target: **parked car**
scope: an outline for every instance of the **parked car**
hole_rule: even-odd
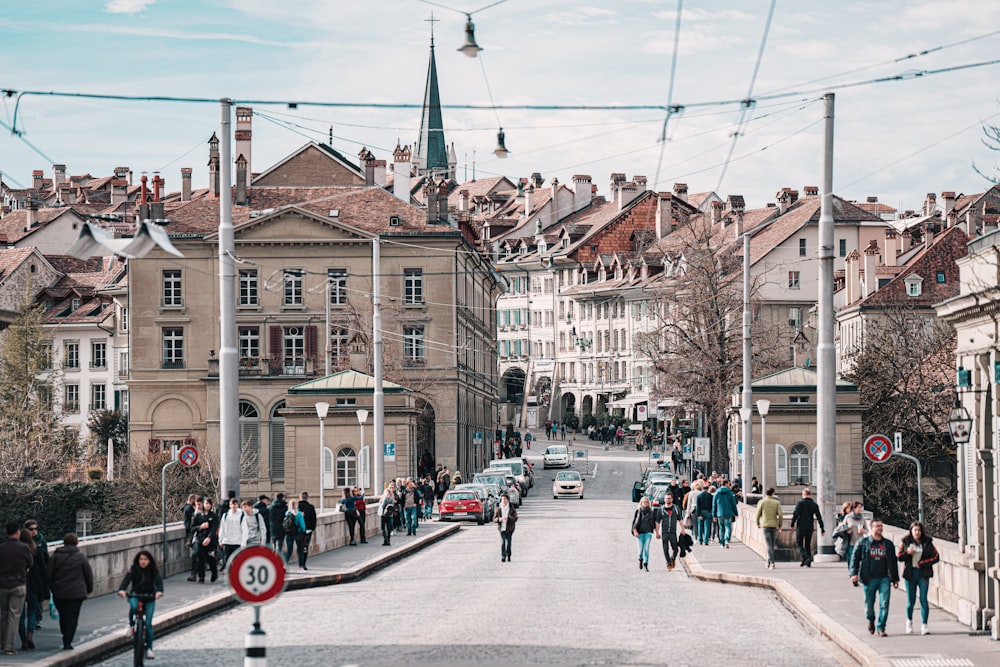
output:
[[[527,457],[521,457],[520,459],[524,465],[524,469],[528,482],[528,486],[529,488],[533,487],[534,481],[534,469],[532,464],[528,461]]]
[[[462,491],[470,490],[477,494],[484,506],[485,516],[487,520],[491,519],[493,515],[497,499],[491,497],[485,485],[477,483],[465,483],[455,486],[453,490]]]
[[[493,459],[489,464],[491,468],[510,468],[511,472],[517,479],[520,486],[520,491],[522,496],[527,496],[527,492],[529,487],[526,467],[521,459],[517,458],[509,459]]]
[[[643,474],[640,480],[633,484],[632,493],[632,502],[638,502],[643,495],[649,495],[650,487],[654,486],[665,485],[667,486],[678,479],[677,475],[671,472],[659,469],[648,468]]]
[[[469,519],[474,520],[481,525],[487,520],[485,506],[474,490],[461,491],[455,490],[448,490],[439,505],[440,521],[449,521],[461,519]]]
[[[554,468],[565,468],[570,466],[570,461],[568,449],[565,445],[554,445],[546,448],[543,454],[543,469]]]
[[[561,471],[556,474],[552,489],[554,499],[565,496],[576,496],[583,500],[584,494],[584,482],[579,472],[575,471]]]

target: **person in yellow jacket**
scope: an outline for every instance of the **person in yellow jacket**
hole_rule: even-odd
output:
[[[783,520],[780,502],[774,497],[775,489],[771,487],[766,490],[766,496],[758,502],[756,514],[756,523],[758,527],[763,529],[768,554],[767,569],[774,569],[774,552],[777,534],[781,529]]]

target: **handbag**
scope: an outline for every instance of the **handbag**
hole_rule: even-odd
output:
[[[49,602],[49,610],[50,618],[55,621],[59,621],[59,613],[54,602],[54,597],[50,595]]]
[[[692,518],[689,514],[684,520],[684,525],[686,529],[693,529],[693,522]]]

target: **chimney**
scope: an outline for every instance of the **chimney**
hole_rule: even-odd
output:
[[[246,206],[247,204],[248,161],[241,152],[236,159],[235,192],[234,205]]]
[[[657,192],[657,205],[655,213],[655,230],[657,239],[662,238],[669,233],[673,229],[672,220],[672,204],[671,200],[673,195],[669,192]]]
[[[117,178],[111,181],[111,204],[114,205],[123,203],[127,201],[128,181],[125,179]]]
[[[893,267],[897,265],[897,258],[898,246],[896,240],[896,231],[890,227],[885,230],[885,240],[884,245],[885,251],[883,255],[883,264],[888,267]]]
[[[924,248],[930,247],[933,244],[938,227],[937,223],[927,222],[924,226]]]
[[[448,187],[448,179],[443,175],[437,186],[438,188],[438,204],[439,208],[438,219],[441,223],[449,224],[448,204],[448,198],[449,194]]]
[[[634,175],[632,181],[635,185],[638,193],[640,194],[646,191],[647,180],[646,176],[642,175]]]
[[[147,203],[149,199],[149,193],[147,184],[148,180],[145,172],[142,172],[140,180],[140,193],[139,202],[141,206]]]
[[[629,204],[639,196],[639,187],[633,182],[629,182],[627,183],[621,183],[618,189],[618,210],[621,211]]]
[[[592,180],[590,175],[573,175],[574,191],[574,212],[579,211],[590,205],[592,198]]]
[[[803,186],[803,196],[819,196],[819,190],[818,186]]]
[[[434,182],[432,177],[428,177],[428,179],[424,189],[424,193],[426,202],[426,221],[428,225],[437,223],[438,210],[437,195],[437,186]]]
[[[386,183],[386,169],[387,165],[386,160],[373,160],[374,174],[374,185],[384,189]]]
[[[673,196],[682,201],[687,202],[688,200],[688,187],[686,183],[675,183],[673,186]]]
[[[529,180],[534,187],[539,188],[544,184],[544,180],[539,172],[533,172]]]
[[[946,191],[941,193],[943,202],[942,219],[946,228],[950,227],[954,221],[949,219],[954,208],[956,199],[956,193],[953,191]]]
[[[247,107],[237,106],[235,110],[236,125],[235,130],[235,155],[244,155],[246,162],[247,186],[249,186],[252,179],[252,158],[251,154],[252,134],[252,107]]]
[[[550,225],[556,224],[564,212],[560,208],[558,204],[559,182],[557,178],[553,177],[550,182],[551,195],[550,208]]]
[[[192,177],[192,168],[181,168],[181,202],[187,202],[191,200],[192,190],[192,185],[191,181]]]
[[[26,231],[34,227],[38,224],[38,202],[34,197],[29,195],[27,203],[27,216],[25,230]]]
[[[65,164],[55,164],[53,167],[53,189],[57,192],[62,184],[66,182],[66,168]]]
[[[904,231],[899,234],[898,243],[898,256],[909,251],[911,245],[912,237],[908,231]]]
[[[878,263],[880,252],[877,241],[872,239],[864,252],[864,280],[865,284],[864,297],[873,294],[878,288],[878,284],[876,274],[876,268]]]
[[[59,201],[64,204],[69,205],[75,204],[77,199],[77,189],[70,183],[64,183],[60,185],[58,195]]]
[[[609,201],[619,201],[619,186],[625,182],[625,173],[611,173],[610,194]]]
[[[374,156],[367,148],[363,147],[359,153],[359,159],[364,170],[365,186],[370,187],[374,185]]]
[[[790,192],[790,188],[782,188],[776,195],[776,199],[777,207],[779,211],[779,215],[783,215],[787,210],[790,203],[788,193]]]
[[[459,212],[466,213],[469,211],[469,193],[467,189],[464,189],[459,192]]]
[[[153,202],[161,202],[161,195],[163,191],[164,180],[160,177],[159,172],[155,172],[152,180],[153,186]]]
[[[853,250],[845,259],[846,271],[845,285],[846,293],[846,305],[852,304],[859,299],[860,273],[860,256],[857,250]]]
[[[32,175],[32,189],[38,190],[42,188],[44,177],[44,172],[41,170],[33,170]]]
[[[935,210],[936,206],[936,194],[932,192],[933,193],[927,193],[923,207],[922,216],[929,216],[933,214]]]
[[[966,215],[966,234],[971,238],[980,234],[981,232],[980,227],[982,223],[982,210],[974,204],[968,208]]]
[[[723,217],[725,207],[725,203],[720,201],[713,201],[711,205],[711,221],[713,225],[720,223]]]
[[[209,170],[209,183],[208,187],[210,196],[218,197],[220,190],[220,163],[219,140],[214,132],[208,143],[210,147],[210,156],[208,164]]]
[[[741,195],[728,195],[726,202],[728,210],[736,216],[738,222],[742,223],[742,218],[745,211],[745,198]]]
[[[393,154],[394,160],[393,170],[394,174],[393,192],[396,197],[406,203],[410,203],[410,182],[411,154],[408,146],[400,147],[398,142]]]
[[[534,195],[535,187],[533,183],[530,183],[525,190],[525,195],[524,214],[526,220],[534,210]]]

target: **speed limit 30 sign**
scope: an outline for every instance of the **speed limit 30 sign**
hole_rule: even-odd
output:
[[[285,564],[283,558],[271,549],[260,545],[239,550],[234,556],[229,567],[228,576],[229,584],[237,598],[246,603],[258,604],[271,600],[283,590],[285,583]]]

